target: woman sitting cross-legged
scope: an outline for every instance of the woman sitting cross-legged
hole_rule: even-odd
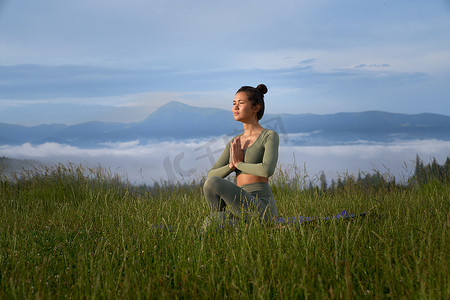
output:
[[[244,132],[236,136],[229,141],[220,157],[209,172],[203,187],[205,197],[212,214],[205,219],[204,228],[215,222],[222,224],[231,212],[231,217],[247,220],[251,214],[263,221],[271,221],[277,217],[277,207],[267,180],[274,172],[278,157],[279,137],[275,131],[263,128],[259,123],[264,113],[264,96],[267,92],[267,87],[261,83],[258,87],[242,86],[235,95],[232,112],[235,120],[243,123]],[[224,178],[233,172],[236,172],[236,185]],[[225,212],[226,207],[229,213]]]

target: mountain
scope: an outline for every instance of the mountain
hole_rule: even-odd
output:
[[[170,102],[155,111],[147,118],[141,122],[133,124],[129,128],[132,132],[142,137],[147,137],[164,138],[168,137],[179,138],[191,138],[218,135],[221,135],[237,126],[233,118],[231,112],[225,110],[213,108],[201,108],[191,106],[177,102]]]
[[[312,132],[308,143],[327,143],[325,144],[357,142],[362,140],[380,142],[392,142],[396,140],[431,139],[450,140],[450,117],[443,115],[426,113],[413,115],[383,112],[377,111],[368,111],[357,113],[341,113],[326,115],[316,115],[312,114],[302,115],[282,115],[280,116],[288,133],[305,132]]]
[[[177,102],[169,102],[158,109],[142,121],[128,124],[118,123],[92,122],[73,125],[52,124],[30,127],[0,123],[0,145],[17,145],[25,143],[39,144],[51,142],[74,145],[81,147],[96,147],[101,144],[123,142],[138,140],[142,143],[157,140],[197,138],[225,135],[234,135],[238,132],[242,132],[242,125],[234,120],[230,111],[220,109],[195,107]],[[295,114],[265,115],[260,122],[263,127],[274,129],[285,139],[289,136],[289,142],[305,145],[322,145],[352,143],[361,141],[390,142],[397,140],[428,139],[450,140],[450,116],[426,113],[413,115],[383,112],[379,111],[368,111],[356,113],[340,113],[323,115],[311,114]]]

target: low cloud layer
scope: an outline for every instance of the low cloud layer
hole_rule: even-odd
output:
[[[67,163],[83,164],[92,167],[99,166],[118,174],[135,184],[174,181],[189,182],[204,175],[220,155],[229,138],[225,136],[210,139],[153,143],[140,146],[139,141],[110,145],[95,149],[83,149],[71,146],[52,143],[38,145],[24,144],[20,146],[0,146],[0,156],[22,159],[36,159],[44,164]],[[375,144],[363,143],[352,145],[318,146],[294,146],[283,142],[280,146],[279,167],[289,169],[295,164],[312,179],[316,178],[320,172],[324,171],[328,180],[347,174],[368,173],[377,170],[384,174],[388,173],[396,177],[397,181],[403,181],[409,177],[414,170],[415,159],[417,154],[426,164],[435,157],[441,165],[450,154],[450,141],[427,140],[403,141],[392,144]]]

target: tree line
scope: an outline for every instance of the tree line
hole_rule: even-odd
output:
[[[316,186],[311,181],[306,190],[329,191],[340,190],[349,187],[354,187],[362,189],[373,189],[386,188],[388,189],[397,186],[409,187],[425,185],[432,181],[438,182],[444,184],[450,183],[450,155],[446,160],[444,164],[440,165],[434,157],[431,163],[425,164],[418,155],[416,155],[415,168],[411,177],[409,177],[406,183],[397,183],[395,177],[389,174],[382,174],[377,170],[372,173],[362,174],[364,173],[359,172],[357,177],[350,175],[340,178],[331,180],[331,184],[329,185],[324,172],[322,171],[319,176],[319,181]]]

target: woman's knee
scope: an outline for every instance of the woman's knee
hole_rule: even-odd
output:
[[[203,186],[204,193],[207,193],[215,191],[220,184],[220,183],[223,179],[219,177],[215,176],[208,178],[205,182]]]

